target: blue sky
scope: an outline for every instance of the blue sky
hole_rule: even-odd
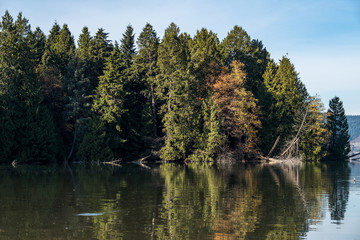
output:
[[[33,27],[39,26],[47,35],[55,20],[61,25],[67,22],[76,40],[83,26],[88,26],[93,35],[102,26],[109,34],[109,38],[113,40],[120,40],[128,24],[132,24],[137,36],[148,21],[153,26],[161,38],[165,29],[171,22],[175,22],[180,28],[182,32],[187,32],[192,36],[204,26],[217,34],[221,41],[234,26],[238,25],[244,28],[252,38],[261,40],[270,53],[272,58],[278,61],[285,53],[290,58],[311,95],[318,94],[322,99],[327,109],[329,99],[337,95],[344,103],[346,114],[360,115],[360,53],[360,0],[236,0],[231,1],[195,0],[141,1],[77,0],[64,0],[60,1],[42,0],[0,0],[0,15],[4,14],[5,10],[9,10],[14,17],[21,11]]]

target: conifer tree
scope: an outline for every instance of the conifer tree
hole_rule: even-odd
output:
[[[192,160],[208,161],[213,160],[225,142],[225,136],[222,130],[222,127],[219,109],[211,97],[213,93],[212,92],[211,86],[220,73],[220,68],[222,60],[222,56],[219,41],[217,37],[213,32],[204,28],[199,31],[190,42],[191,58],[190,66],[196,79],[193,84],[198,101],[194,102],[195,111],[196,116],[199,120],[197,124],[198,130],[198,135],[195,140],[194,148],[195,148],[194,154],[189,157]]]
[[[32,33],[27,19],[23,18],[21,12],[18,17],[14,22],[7,10],[0,24],[1,33],[0,34],[0,83],[1,87],[0,94],[0,145],[1,149],[0,157],[1,161],[11,161],[15,160],[19,162],[50,161],[55,160],[58,155],[58,147],[55,136],[55,129],[49,113],[42,103],[42,99],[39,84],[36,77],[35,70],[38,59],[34,49],[34,33]]]
[[[79,59],[88,61],[92,60],[93,41],[89,31],[88,28],[89,27],[83,27],[82,32],[79,37],[78,42],[78,47],[76,50],[76,55]]]
[[[277,145],[280,149],[285,140],[291,138],[295,134],[293,127],[295,114],[299,108],[303,106],[308,96],[306,89],[300,80],[294,66],[287,57],[283,57],[274,75],[273,71],[275,68],[270,64],[265,77],[265,85],[267,92],[272,100],[272,104],[269,109],[269,119],[271,119],[271,127],[276,129],[272,132],[274,141],[274,142],[277,136],[281,136],[281,142]]]
[[[188,68],[189,56],[189,37],[185,34],[179,34],[180,30],[173,22],[166,30],[161,44],[159,45],[158,58],[159,73],[158,78],[159,83],[158,88],[159,97],[165,102],[161,108],[163,115],[163,119],[165,138],[165,144],[161,151],[161,158],[168,160],[185,159],[192,151],[193,142],[197,135],[196,123],[197,119],[195,115],[195,98],[193,86],[194,78],[190,73]]]
[[[46,38],[45,34],[42,31],[38,26],[33,33],[32,31],[32,33],[30,39],[32,46],[33,44],[32,49],[33,53],[36,60],[36,65],[39,65],[40,63],[45,50]],[[37,67],[38,69],[38,66]]]
[[[67,66],[63,84],[64,94],[64,110],[63,115],[67,131],[66,137],[67,141],[66,152],[67,156],[67,160],[71,157],[74,151],[77,151],[79,143],[82,142],[86,130],[86,126],[90,117],[90,112],[92,101],[92,95],[94,90],[91,84],[91,78],[94,78],[94,63],[92,53],[92,39],[87,27],[84,27],[78,41],[78,48]]]
[[[351,150],[349,140],[350,138],[348,130],[348,125],[347,120],[343,106],[343,102],[337,97],[335,97],[329,101],[329,109],[327,115],[327,127],[330,132],[330,138],[328,148],[328,159],[337,161],[346,160]]]
[[[303,158],[307,161],[319,161],[323,159],[327,154],[326,149],[329,139],[330,133],[326,127],[325,120],[324,107],[320,99],[316,97],[310,97],[307,101],[308,103],[303,107],[308,109],[305,111],[306,117],[303,128],[301,133],[300,140],[301,153],[303,154]],[[299,114],[302,118],[304,114]]]
[[[146,100],[143,92],[145,88],[144,82],[138,75],[133,65],[135,54],[135,50],[133,28],[129,24],[121,40],[120,52],[121,51],[123,61],[125,64],[125,68],[122,73],[124,78],[123,89],[124,94],[123,99],[123,109],[127,109],[122,116],[121,125],[122,132],[121,134],[123,138],[128,140],[124,144],[124,148],[127,149],[127,157],[130,158],[137,157],[139,153],[144,147],[142,136],[143,128],[143,111]]]
[[[108,38],[108,34],[107,32],[106,34],[104,29],[100,28],[96,33],[93,39],[92,40],[92,52],[91,50],[92,55],[91,59],[92,59],[94,63],[93,72],[93,77],[90,78],[92,87],[94,89],[98,86],[99,80],[99,76],[103,75],[103,71],[105,66],[106,58],[110,56],[113,49],[113,46],[111,42]]]
[[[156,84],[157,86],[156,78],[158,71],[157,63],[158,53],[159,40],[155,31],[151,25],[148,22],[140,34],[137,43],[139,50],[137,54],[134,59],[134,72],[144,85],[145,90],[145,94],[147,97],[147,104],[144,106],[146,110],[146,105],[149,105],[151,110],[152,130],[154,139],[158,137],[158,123],[159,119],[158,112],[158,100],[155,94]],[[146,117],[144,116],[145,112],[143,115],[146,120]]]
[[[46,42],[45,50],[42,59],[39,72],[39,77],[42,87],[42,91],[44,98],[55,124],[58,134],[58,141],[63,144],[68,145],[69,138],[67,137],[69,134],[69,130],[65,126],[65,122],[63,118],[64,104],[64,78],[67,73],[67,68],[70,61],[74,56],[75,52],[75,48],[74,39],[66,23],[60,30],[59,24],[55,23],[52,28],[49,36]]]
[[[246,89],[254,94],[255,98],[259,100],[259,105],[264,106],[263,99],[265,89],[262,76],[265,70],[266,70],[267,64],[270,58],[269,54],[263,46],[262,42],[258,40],[252,40],[251,38],[244,29],[238,26],[234,26],[234,27],[228,34],[221,44],[223,49],[224,53],[225,64],[228,66],[234,61],[236,60],[244,63],[244,69],[247,74]]]
[[[99,80],[99,84],[96,90],[93,102],[92,110],[96,115],[92,117],[88,131],[79,147],[78,157],[87,156],[87,152],[93,152],[91,149],[93,144],[99,144],[110,149],[112,153],[111,156],[120,157],[124,154],[125,150],[123,145],[126,139],[122,139],[122,134],[121,123],[123,114],[127,111],[123,106],[125,93],[124,90],[124,86],[127,80],[126,75],[123,74],[126,67],[123,57],[118,45],[116,44],[111,54],[107,59],[104,71],[104,75],[100,76]],[[101,156],[106,153],[101,152],[98,156],[93,156],[90,158],[94,159]],[[110,156],[107,152],[105,156]]]
[[[132,64],[135,53],[135,47],[134,43],[135,43],[134,39],[135,35],[134,35],[132,26],[130,25],[128,25],[126,30],[122,37],[121,42],[120,48],[127,67],[129,68],[131,65]]]

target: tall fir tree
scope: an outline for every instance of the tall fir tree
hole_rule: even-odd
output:
[[[135,39],[134,41],[135,36],[133,32],[133,29],[131,25],[128,25],[126,29],[125,33],[123,33],[123,38],[122,36],[120,48],[127,67],[130,68],[131,64],[132,66],[134,56],[136,52],[135,49]]]
[[[325,158],[327,151],[326,147],[329,141],[330,133],[326,126],[324,108],[320,98],[316,97],[309,97],[305,106],[303,107],[308,109],[302,110],[303,114],[299,114],[303,119],[304,111],[306,115],[305,121],[302,128],[300,136],[300,151],[303,156],[303,159],[307,161],[319,161]],[[303,121],[299,119],[298,122]]]
[[[58,132],[58,141],[62,142],[63,146],[67,146],[69,140],[67,136],[69,135],[68,130],[65,125],[65,122],[63,118],[64,104],[64,79],[68,70],[67,68],[70,61],[74,56],[75,52],[75,46],[74,39],[66,23],[61,29],[57,23],[55,23],[52,28],[49,36],[46,42],[45,50],[42,59],[39,72],[39,76],[42,87],[42,91],[45,102],[47,105],[54,121]]]
[[[92,87],[93,89],[97,88],[99,82],[99,78],[102,74],[103,76],[103,72],[105,65],[106,59],[110,56],[113,49],[113,45],[109,39],[108,38],[108,33],[106,33],[104,29],[100,28],[99,28],[94,37],[92,40],[91,49],[91,60],[92,58],[94,63],[93,72],[93,77],[90,78]]]
[[[343,106],[343,102],[337,97],[335,97],[329,101],[329,107],[327,115],[327,127],[330,132],[330,139],[328,147],[328,159],[335,161],[340,161],[348,159],[348,155],[351,151],[350,144],[349,128],[347,120]]]
[[[270,56],[268,52],[264,47],[261,41],[257,40],[252,40],[246,31],[242,28],[236,25],[228,34],[225,39],[221,43],[224,55],[225,64],[228,66],[234,61],[236,60],[244,63],[244,69],[247,74],[246,89],[254,94],[255,98],[259,100],[260,107],[264,105],[263,98],[265,89],[262,76],[267,66],[268,61],[270,60]]]
[[[179,34],[180,30],[173,22],[166,30],[158,51],[158,60],[159,72],[158,79],[159,83],[158,88],[158,95],[165,103],[162,105],[161,110],[163,114],[163,118],[165,141],[163,148],[161,150],[161,158],[168,160],[172,160],[185,159],[192,153],[194,140],[198,134],[197,132],[196,123],[198,120],[195,115],[195,111],[194,106],[197,105],[193,87],[194,78],[190,73],[188,64],[190,59],[189,46],[189,37],[185,34]]]
[[[0,94],[0,143],[1,149],[0,157],[1,161],[10,162],[14,160],[21,162],[50,161],[56,160],[58,153],[58,146],[56,141],[54,125],[48,111],[42,102],[40,86],[36,76],[35,71],[38,60],[37,50],[35,46],[34,34],[31,30],[27,19],[23,18],[21,12],[15,22],[7,10],[0,24],[1,31],[0,36],[0,83],[1,87]]]
[[[219,108],[218,107],[211,98],[213,93],[211,87],[214,80],[219,76],[222,60],[222,54],[219,41],[216,34],[203,28],[199,31],[198,31],[190,43],[191,60],[190,65],[191,71],[196,79],[193,84],[198,101],[194,102],[194,105],[197,117],[199,120],[197,125],[199,135],[195,138],[195,142],[194,146],[195,150],[193,154],[189,157],[191,160],[204,161],[214,160],[217,154],[224,145],[225,141],[225,136],[222,130],[222,127]]]
[[[158,105],[159,103],[155,93],[156,85],[157,87],[156,77],[158,73],[157,61],[158,55],[159,38],[157,36],[156,32],[148,22],[140,34],[137,41],[138,49],[138,53],[134,59],[134,65],[133,70],[144,86],[144,92],[147,99],[147,102],[144,107],[143,117],[143,121],[146,121],[146,109],[150,109],[152,128],[152,136],[157,139],[158,135],[159,127]]]
[[[124,93],[123,100],[123,108],[126,110],[122,116],[121,125],[122,132],[121,133],[121,137],[128,140],[124,143],[124,148],[127,149],[127,153],[125,157],[133,159],[139,156],[140,152],[145,149],[142,134],[144,125],[143,116],[143,112],[146,99],[143,93],[145,86],[144,82],[139,76],[136,71],[136,67],[133,65],[135,54],[135,50],[133,29],[131,25],[128,25],[121,41],[120,49],[123,61],[125,64],[125,68],[122,73],[124,78],[123,89]]]
[[[107,59],[105,66],[104,73],[99,79],[99,84],[96,90],[93,103],[92,110],[96,115],[92,117],[87,134],[84,136],[84,140],[81,142],[77,156],[81,158],[88,155],[86,152],[92,152],[93,144],[98,144],[105,147],[97,156],[90,156],[93,160],[104,155],[108,156],[113,156],[118,158],[122,157],[125,152],[124,145],[126,139],[122,139],[122,134],[121,123],[123,114],[127,111],[123,106],[125,93],[124,88],[127,78],[123,73],[126,68],[126,65],[118,45],[116,44],[111,54]],[[112,154],[108,154],[110,148]]]
[[[276,68],[270,64],[266,72],[265,81],[265,85],[267,93],[272,100],[272,104],[268,110],[269,119],[271,119],[271,126],[274,130],[272,133],[273,142],[278,136],[282,137],[277,149],[278,151],[286,141],[293,137],[295,133],[293,127],[295,114],[299,108],[301,108],[306,102],[308,95],[307,90],[300,80],[294,66],[290,61],[290,59],[284,56],[281,60],[275,74],[273,71]]]

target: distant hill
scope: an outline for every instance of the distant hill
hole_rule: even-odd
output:
[[[360,135],[360,115],[356,115],[354,116],[347,116],[347,118],[349,126],[350,141],[352,141],[359,137]]]
[[[360,136],[355,139],[351,141],[351,148],[353,152],[360,152]]]

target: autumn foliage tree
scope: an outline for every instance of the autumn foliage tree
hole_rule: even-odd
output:
[[[220,115],[223,120],[223,127],[228,137],[229,143],[231,147],[236,148],[245,156],[249,156],[256,153],[257,135],[258,130],[261,126],[261,123],[259,119],[259,108],[257,105],[257,101],[254,97],[253,94],[245,89],[246,74],[243,69],[245,65],[235,60],[231,65],[231,71],[222,73],[218,78],[212,87],[214,92],[213,96],[214,102],[220,107]]]

